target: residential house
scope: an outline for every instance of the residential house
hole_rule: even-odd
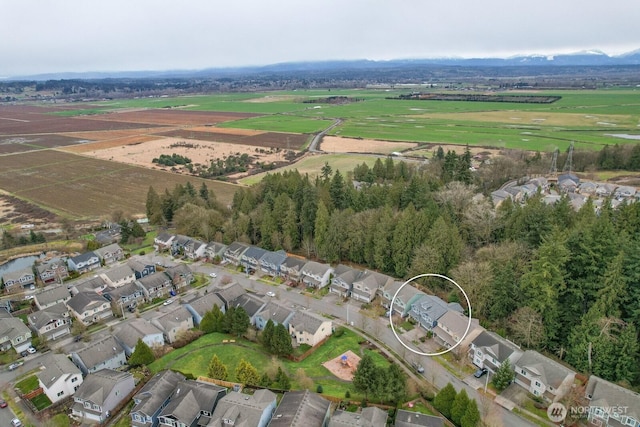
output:
[[[103,296],[113,304],[112,309],[114,311],[114,315],[122,314],[125,307],[134,307],[143,302],[145,298],[144,290],[137,283],[133,282],[115,289],[111,288],[106,289],[103,293]]]
[[[331,281],[329,292],[336,293],[342,297],[348,297],[351,295],[353,284],[363,273],[363,271],[352,268],[342,264],[339,264],[335,269]]]
[[[214,384],[191,380],[186,380],[179,382],[167,405],[161,412],[158,417],[159,425],[176,426],[202,426],[206,425],[205,420],[208,421],[211,417],[218,402],[226,393],[227,389]]]
[[[292,317],[289,322],[289,332],[290,334],[297,344],[307,344],[313,347],[332,334],[332,324],[331,320],[323,318],[306,311],[297,311]]]
[[[403,317],[407,316],[413,304],[425,295],[425,294],[410,284],[403,285],[406,282],[392,281],[380,290],[383,300],[382,305],[388,310],[392,310],[394,314],[399,315]],[[390,306],[393,301],[393,307]]]
[[[109,265],[125,258],[125,254],[123,249],[116,243],[108,245],[92,251],[100,258],[101,263],[104,265]]]
[[[448,310],[443,316],[438,319],[437,324],[433,331],[436,341],[446,348],[450,348],[457,344],[462,340],[465,340],[459,346],[466,347],[478,334],[484,330],[479,324],[478,319],[472,318],[469,324],[469,317],[455,310]]]
[[[195,260],[205,257],[206,253],[207,244],[197,239],[190,239],[184,246],[183,252],[185,257],[190,260]]]
[[[438,320],[446,313],[451,310],[461,313],[464,312],[458,303],[450,303],[448,304],[440,298],[433,295],[423,295],[413,303],[409,312],[409,316],[420,324],[420,326],[428,331],[432,331],[437,325]]]
[[[40,386],[47,397],[54,403],[69,397],[73,395],[83,382],[83,377],[81,372],[70,360],[66,355],[52,352],[48,352],[40,357],[39,362],[41,366],[39,371],[35,373]]]
[[[180,373],[169,370],[165,370],[157,374],[147,382],[139,392],[133,397],[134,405],[130,412],[131,418],[131,425],[135,427],[157,427],[159,422],[158,417],[162,410],[167,406],[179,383],[185,380],[185,377]]]
[[[242,307],[250,318],[250,323],[255,326],[255,322],[257,313],[264,307],[265,303],[262,299],[253,294],[245,293],[233,300],[229,303],[229,307],[237,308]]]
[[[217,289],[213,292],[221,299],[224,304],[225,310],[232,306],[232,301],[236,300],[240,296],[246,293],[246,290],[238,282],[234,282],[225,287]]]
[[[300,282],[302,275],[301,273],[302,269],[307,262],[307,260],[305,259],[292,256],[288,256],[280,266],[280,276],[287,280],[294,282]]]
[[[469,354],[473,364],[480,368],[487,368],[491,373],[495,373],[501,364],[508,358],[512,368],[523,353],[518,346],[494,333],[486,330],[480,333],[472,342],[470,347]]]
[[[268,251],[260,258],[259,262],[260,266],[260,270],[264,273],[270,276],[279,276],[280,272],[280,268],[282,264],[287,257],[286,251],[280,250],[278,251]]]
[[[627,389],[595,376],[591,375],[587,384],[586,391],[586,397],[589,401],[588,405],[589,407],[588,419],[590,426],[613,427],[640,427],[640,394]]]
[[[69,270],[74,271],[81,274],[91,271],[100,267],[100,259],[96,253],[92,251],[87,252],[68,259],[68,266]]]
[[[175,235],[171,243],[171,249],[170,251],[172,256],[177,257],[185,255],[185,247],[191,242],[192,238],[184,235]]]
[[[613,195],[617,187],[616,185],[607,183],[598,183],[598,186],[596,190],[596,195],[602,198],[604,198],[609,197]]]
[[[234,265],[239,266],[241,262],[241,257],[244,252],[249,248],[249,245],[239,242],[234,242],[229,245],[226,249],[223,254],[223,261]]]
[[[49,341],[53,341],[61,337],[68,336],[71,332],[71,320],[68,308],[64,303],[61,302],[41,310],[28,314],[28,323],[32,330],[39,336]]]
[[[135,273],[127,264],[124,264],[119,266],[110,268],[105,272],[100,274],[100,276],[107,284],[111,288],[117,288],[133,282],[136,280]]]
[[[135,387],[134,378],[132,374],[117,371],[109,369],[104,369],[87,375],[83,382],[74,395],[74,404],[72,408],[71,416],[84,422],[96,422],[101,423],[107,420],[111,415],[111,411],[127,399],[133,391]]]
[[[301,270],[301,275],[302,281],[306,286],[316,288],[322,288],[328,285],[333,269],[329,264],[324,264],[313,261],[308,261]]]
[[[170,234],[166,232],[160,232],[154,239],[154,247],[156,251],[161,252],[169,251],[172,247],[173,239],[174,241],[175,236]]]
[[[190,312],[182,305],[180,304],[171,308],[166,312],[154,317],[151,323],[163,331],[163,335],[166,343],[171,344],[175,342],[179,337],[180,333],[191,329],[194,327],[193,318]]]
[[[492,192],[490,193],[493,204],[496,208],[503,202],[508,199],[513,199],[513,195],[508,192],[504,190],[500,189]]]
[[[74,295],[81,292],[90,292],[100,294],[107,288],[108,284],[101,276],[95,276],[90,279],[79,281],[74,282],[68,285],[73,297]]]
[[[581,194],[589,196],[595,195],[598,185],[597,183],[593,182],[582,182],[578,187],[577,191]]]
[[[39,279],[46,285],[51,284],[55,282],[62,283],[64,279],[68,278],[69,276],[66,260],[58,258],[36,265],[36,269]]]
[[[258,270],[259,266],[259,260],[268,252],[263,249],[256,246],[251,246],[245,251],[244,251],[240,258],[240,264],[243,268],[246,273],[252,274]]]
[[[187,264],[180,263],[174,266],[168,268],[164,272],[166,276],[168,276],[175,290],[179,290],[184,288],[192,283],[195,279],[192,271]]]
[[[266,427],[270,420],[276,408],[276,395],[268,389],[261,389],[256,391],[251,395],[240,393],[235,391],[231,391],[219,400],[207,426],[226,427],[226,426],[259,427]]]
[[[635,196],[637,192],[636,188],[635,187],[627,186],[618,186],[615,191],[614,193],[614,197],[621,199],[631,198]]]
[[[95,234],[95,240],[101,245],[107,245],[121,241],[122,225],[114,223],[110,223],[106,226],[109,228],[100,231]]]
[[[127,264],[133,271],[136,279],[140,279],[144,277],[148,276],[156,272],[156,268],[155,264],[151,263],[145,258],[141,257],[131,258],[127,261]]]
[[[282,398],[268,426],[271,427],[326,427],[328,424],[331,406],[331,402],[325,399],[318,394],[306,390],[302,391],[294,391],[286,392]]]
[[[70,293],[66,286],[62,285],[56,285],[47,287],[38,292],[34,296],[34,301],[38,309],[42,310],[60,303],[65,303],[69,301],[71,297]]]
[[[5,272],[2,277],[2,281],[4,284],[4,288],[6,292],[12,292],[17,290],[21,290],[24,288],[28,288],[35,285],[36,278],[34,273],[32,267],[28,267],[13,271]]]
[[[269,320],[270,320],[276,325],[281,324],[288,329],[290,319],[292,318],[296,311],[283,304],[278,303],[274,301],[270,301],[265,304],[255,316],[255,325],[258,330],[263,330]]]
[[[523,354],[515,363],[515,382],[526,390],[536,396],[542,397],[550,402],[555,402],[564,397],[570,391],[574,381],[576,373],[557,362],[552,360],[533,350],[527,350]]]
[[[558,176],[557,187],[563,192],[568,193],[566,192],[572,193],[576,190],[580,183],[580,180],[575,174],[570,173],[566,174],[562,174]]]
[[[161,298],[169,294],[172,289],[171,279],[163,272],[157,272],[148,276],[140,278],[136,282],[143,290],[143,292],[147,301],[151,301],[155,298]]]
[[[195,326],[199,326],[202,319],[206,313],[212,310],[214,306],[218,306],[223,313],[226,311],[225,304],[215,292],[209,292],[202,296],[198,296],[186,302],[183,302],[184,307],[192,314],[194,323]]]
[[[351,412],[340,410],[336,410],[329,421],[328,427],[386,427],[388,415],[387,412],[377,407],[372,406],[364,408],[359,412]]]
[[[108,335],[98,340],[87,343],[85,347],[71,353],[71,359],[82,372],[85,375],[99,371],[103,369],[116,369],[120,368],[126,364],[126,358],[124,349],[112,335]]]
[[[67,301],[67,306],[74,317],[86,326],[103,320],[112,316],[110,304],[108,300],[103,296],[93,292],[80,292]]]
[[[139,339],[141,339],[147,345],[152,348],[157,346],[160,347],[164,345],[164,340],[163,331],[146,319],[138,318],[130,321],[124,326],[118,327],[113,334],[116,340],[124,350],[126,356],[129,358],[134,351]]]
[[[351,298],[355,299],[355,300],[369,303],[374,299],[378,291],[393,282],[392,278],[386,275],[369,270],[365,270],[353,283],[351,294]]]
[[[214,261],[219,261],[223,259],[224,252],[227,248],[227,245],[221,243],[215,242],[210,242],[207,246],[205,250],[205,255],[209,260]]]
[[[414,412],[401,409],[397,411],[394,427],[443,427],[445,426],[443,418],[435,416],[423,414],[419,412]]]
[[[31,345],[31,331],[20,318],[11,317],[0,318],[0,350],[5,351],[13,347],[17,354],[28,349]]]

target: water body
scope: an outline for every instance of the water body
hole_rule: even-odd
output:
[[[640,140],[640,135],[628,134],[606,134],[604,135],[611,136],[618,138],[633,140]]]
[[[17,258],[1,265],[0,266],[0,277],[7,273],[17,271],[25,268],[32,267],[36,260],[45,258],[44,255],[33,255]]]

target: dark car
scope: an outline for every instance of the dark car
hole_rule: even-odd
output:
[[[21,357],[25,357],[29,355],[27,354],[29,354],[27,350],[25,350],[21,352],[20,355]]]
[[[82,335],[78,335],[74,337],[74,342],[78,342],[82,340],[83,338],[83,336]]]
[[[480,378],[489,372],[488,371],[486,368],[479,368],[479,369],[475,371],[474,376],[476,378]]]

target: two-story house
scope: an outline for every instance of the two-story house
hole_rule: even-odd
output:
[[[268,389],[262,389],[256,391],[251,395],[240,393],[235,391],[231,391],[219,400],[211,417],[210,426],[232,426],[263,427],[267,426],[276,408],[276,395]]]
[[[66,286],[62,285],[54,285],[45,288],[35,294],[34,295],[34,301],[38,309],[42,310],[55,305],[62,303],[66,304],[70,300],[71,296],[69,291]]]
[[[125,254],[123,249],[116,243],[113,243],[95,250],[93,252],[98,256],[100,260],[103,265],[109,265],[121,260],[125,258]]]
[[[73,395],[83,382],[83,377],[81,371],[69,359],[66,355],[50,352],[41,356],[39,360],[40,368],[36,374],[40,387],[53,404]]]
[[[351,427],[355,426],[370,427],[386,427],[388,415],[386,411],[376,407],[367,407],[358,412],[352,412],[340,410],[336,410],[329,421],[328,427]],[[396,427],[401,427],[396,421]]]
[[[31,267],[27,267],[21,269],[4,273],[2,277],[2,281],[6,292],[12,292],[33,286],[35,286],[35,275]]]
[[[226,393],[227,389],[214,384],[190,380],[184,380],[178,384],[166,407],[162,410],[158,417],[160,426],[188,426],[205,425],[199,422],[202,417],[211,417],[218,402]]]
[[[118,327],[113,334],[115,338],[124,350],[127,357],[130,357],[134,352],[139,339],[141,339],[145,344],[151,348],[164,346],[164,340],[163,331],[149,321],[142,318],[138,318],[130,321],[124,326]]]
[[[289,322],[289,333],[298,345],[302,344],[306,344],[313,347],[332,334],[332,324],[331,320],[323,318],[306,311],[297,311],[291,318]]]
[[[133,270],[136,280],[137,279],[148,276],[156,272],[156,266],[145,258],[141,257],[134,257],[136,258],[131,258],[127,261],[127,265]]]
[[[116,315],[122,314],[125,308],[134,307],[142,303],[145,299],[145,295],[143,289],[135,282],[113,289],[114,288],[108,288],[103,292],[103,296],[112,303],[113,314]]]
[[[283,279],[288,280],[294,282],[300,282],[302,275],[301,271],[307,262],[307,260],[305,259],[293,256],[288,256],[280,266],[280,275]]]
[[[34,332],[39,336],[49,341],[53,341],[62,337],[69,335],[71,331],[71,320],[68,308],[64,303],[60,302],[59,303],[41,310],[30,313],[27,317],[29,325]]]
[[[185,380],[185,377],[180,373],[169,370],[165,370],[160,372],[150,379],[137,394],[133,397],[134,405],[130,413],[132,427],[157,427],[159,422],[158,417],[162,410],[167,406],[179,383]]]
[[[382,304],[387,310],[391,310],[393,313],[402,317],[406,317],[408,314],[413,304],[425,294],[409,284],[404,285],[404,282],[396,281],[392,281],[379,291],[382,296]],[[393,308],[391,306],[393,300]]]
[[[555,402],[562,398],[570,391],[574,381],[576,373],[570,369],[533,350],[527,350],[523,354],[515,363],[515,383],[519,385],[534,395],[542,397],[549,402]]]
[[[163,335],[166,343],[171,344],[175,342],[179,337],[180,334],[194,327],[193,318],[190,312],[182,305],[178,304],[167,311],[153,318],[151,323],[163,331]]]
[[[160,232],[154,239],[154,249],[159,252],[163,252],[170,251],[172,247],[173,239],[174,241],[175,236],[166,232]]]
[[[112,313],[110,303],[104,296],[88,291],[90,292],[80,292],[67,301],[67,306],[74,317],[86,326],[106,319],[112,316]]]
[[[96,253],[91,251],[72,257],[67,260],[69,270],[74,271],[81,274],[91,271],[100,267],[100,259]]]
[[[472,318],[469,325],[469,317],[455,310],[449,310],[437,321],[437,325],[433,330],[434,335],[437,342],[446,348],[452,347],[463,340],[460,346],[464,347],[470,343],[484,328],[480,327],[478,319]]]
[[[257,296],[249,293],[245,293],[230,302],[229,307],[239,308],[240,307],[244,309],[250,319],[250,325],[255,326],[256,315],[262,308],[265,304],[264,300]]]
[[[329,421],[331,406],[331,402],[325,399],[318,394],[306,390],[302,391],[291,391],[284,394],[275,412],[272,417],[269,427],[326,427]]]
[[[332,293],[336,293],[342,297],[347,297],[351,296],[353,284],[363,273],[363,271],[341,264],[336,267],[331,279],[331,283],[329,291]]]
[[[226,311],[225,304],[215,292],[209,292],[202,296],[198,296],[183,303],[184,307],[192,314],[194,323],[197,327],[206,313],[212,310],[214,306],[218,306],[223,313]]]
[[[190,239],[184,246],[184,255],[187,259],[192,260],[197,260],[204,257],[206,253],[207,244],[197,239]]]
[[[333,269],[329,264],[324,264],[313,261],[309,261],[300,269],[302,281],[306,286],[320,289],[328,285]]]
[[[71,358],[73,362],[82,372],[85,375],[96,372],[102,369],[116,369],[120,368],[126,364],[126,358],[124,349],[122,347],[112,335],[108,335],[98,340],[89,343],[81,349],[71,353]]]
[[[57,258],[36,265],[36,269],[38,276],[42,282],[46,285],[54,283],[63,283],[64,280],[69,277],[69,274],[67,266],[67,261],[63,259]]]
[[[162,298],[169,294],[173,287],[170,278],[163,272],[157,272],[148,276],[140,278],[136,282],[143,290],[146,300],[150,301],[156,298]]]
[[[192,271],[187,264],[180,263],[176,265],[168,268],[163,272],[170,278],[172,286],[177,291],[183,289],[192,283],[195,279]]]
[[[101,294],[108,286],[107,282],[101,277],[96,275],[88,279],[85,279],[72,282],[67,285],[72,295],[72,296],[82,292],[92,292],[97,294]]]
[[[280,267],[287,257],[286,251],[281,250],[276,251],[268,251],[260,258],[259,262],[260,266],[260,270],[267,275],[277,277],[280,273]]]
[[[205,256],[211,261],[219,262],[223,259],[223,255],[227,247],[225,244],[217,242],[210,242],[207,246],[205,250]]]
[[[443,427],[445,426],[443,418],[435,416],[401,409],[397,411],[394,427]]]
[[[510,365],[513,367],[516,361],[520,358],[523,353],[518,346],[494,333],[486,330],[480,333],[472,342],[470,346],[469,354],[473,364],[480,368],[487,368],[491,373],[495,373],[500,366],[505,360],[509,359]]]
[[[379,290],[391,283],[393,283],[393,279],[386,275],[365,269],[353,283],[351,294],[351,298],[368,303],[374,300]]]
[[[0,318],[0,350],[5,351],[13,347],[17,354],[28,349],[31,345],[31,331],[20,318],[10,317]]]
[[[278,303],[274,301],[268,301],[255,316],[255,327],[259,330],[263,330],[269,320],[270,320],[276,325],[281,324],[288,329],[290,320],[295,313],[295,310],[283,304]]]
[[[437,325],[438,320],[446,313],[449,311],[454,311],[460,313],[464,312],[462,308],[458,303],[447,303],[437,296],[431,295],[423,295],[413,303],[408,313],[411,318],[418,322],[421,327],[428,331],[432,331]]]
[[[240,264],[243,268],[246,273],[252,274],[258,270],[260,265],[259,260],[268,252],[263,249],[256,246],[251,246],[245,251],[244,251],[240,258]]]
[[[105,272],[100,274],[100,277],[106,282],[108,286],[112,288],[116,288],[132,283],[136,280],[135,272],[126,264],[110,268]]]
[[[171,255],[175,257],[179,257],[185,255],[185,247],[191,242],[192,238],[184,235],[175,235],[171,243],[171,247],[170,251]]]
[[[590,424],[589,425],[604,427],[640,427],[640,394],[595,376],[591,375],[587,384],[585,392],[589,408],[587,418]]]
[[[249,248],[249,245],[239,242],[232,242],[226,249],[223,254],[223,261],[232,265],[239,266],[241,262],[241,257],[244,252]]]
[[[243,286],[236,282],[234,282],[224,287],[214,290],[215,293],[220,299],[224,304],[225,310],[232,306],[232,302],[242,295],[246,294],[246,291]]]
[[[78,420],[101,423],[105,422],[111,415],[111,411],[128,398],[135,388],[134,378],[132,374],[117,371],[109,369],[104,369],[87,375],[82,384],[74,394],[74,402],[72,409],[71,416]]]

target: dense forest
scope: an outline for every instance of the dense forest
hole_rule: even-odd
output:
[[[483,325],[527,348],[535,349],[563,360],[582,372],[595,374],[611,381],[638,387],[640,359],[638,332],[640,323],[640,204],[625,204],[615,210],[605,205],[597,215],[590,201],[576,213],[565,197],[553,206],[543,203],[541,194],[530,198],[524,206],[505,201],[497,210],[475,184],[481,176],[469,172],[469,152],[460,155],[439,153],[428,165],[416,166],[390,159],[376,161],[372,168],[363,163],[345,175],[327,165],[315,180],[296,171],[270,174],[257,186],[238,191],[230,207],[221,206],[204,184],[199,190],[188,184],[160,194],[150,187],[147,197],[147,214],[152,223],[173,225],[181,234],[229,243],[235,240],[249,242],[270,250],[283,249],[330,263],[348,262],[401,278],[427,272],[449,275],[466,289],[470,297],[474,317],[480,318]],[[435,291],[446,296],[447,289],[436,284]]]

